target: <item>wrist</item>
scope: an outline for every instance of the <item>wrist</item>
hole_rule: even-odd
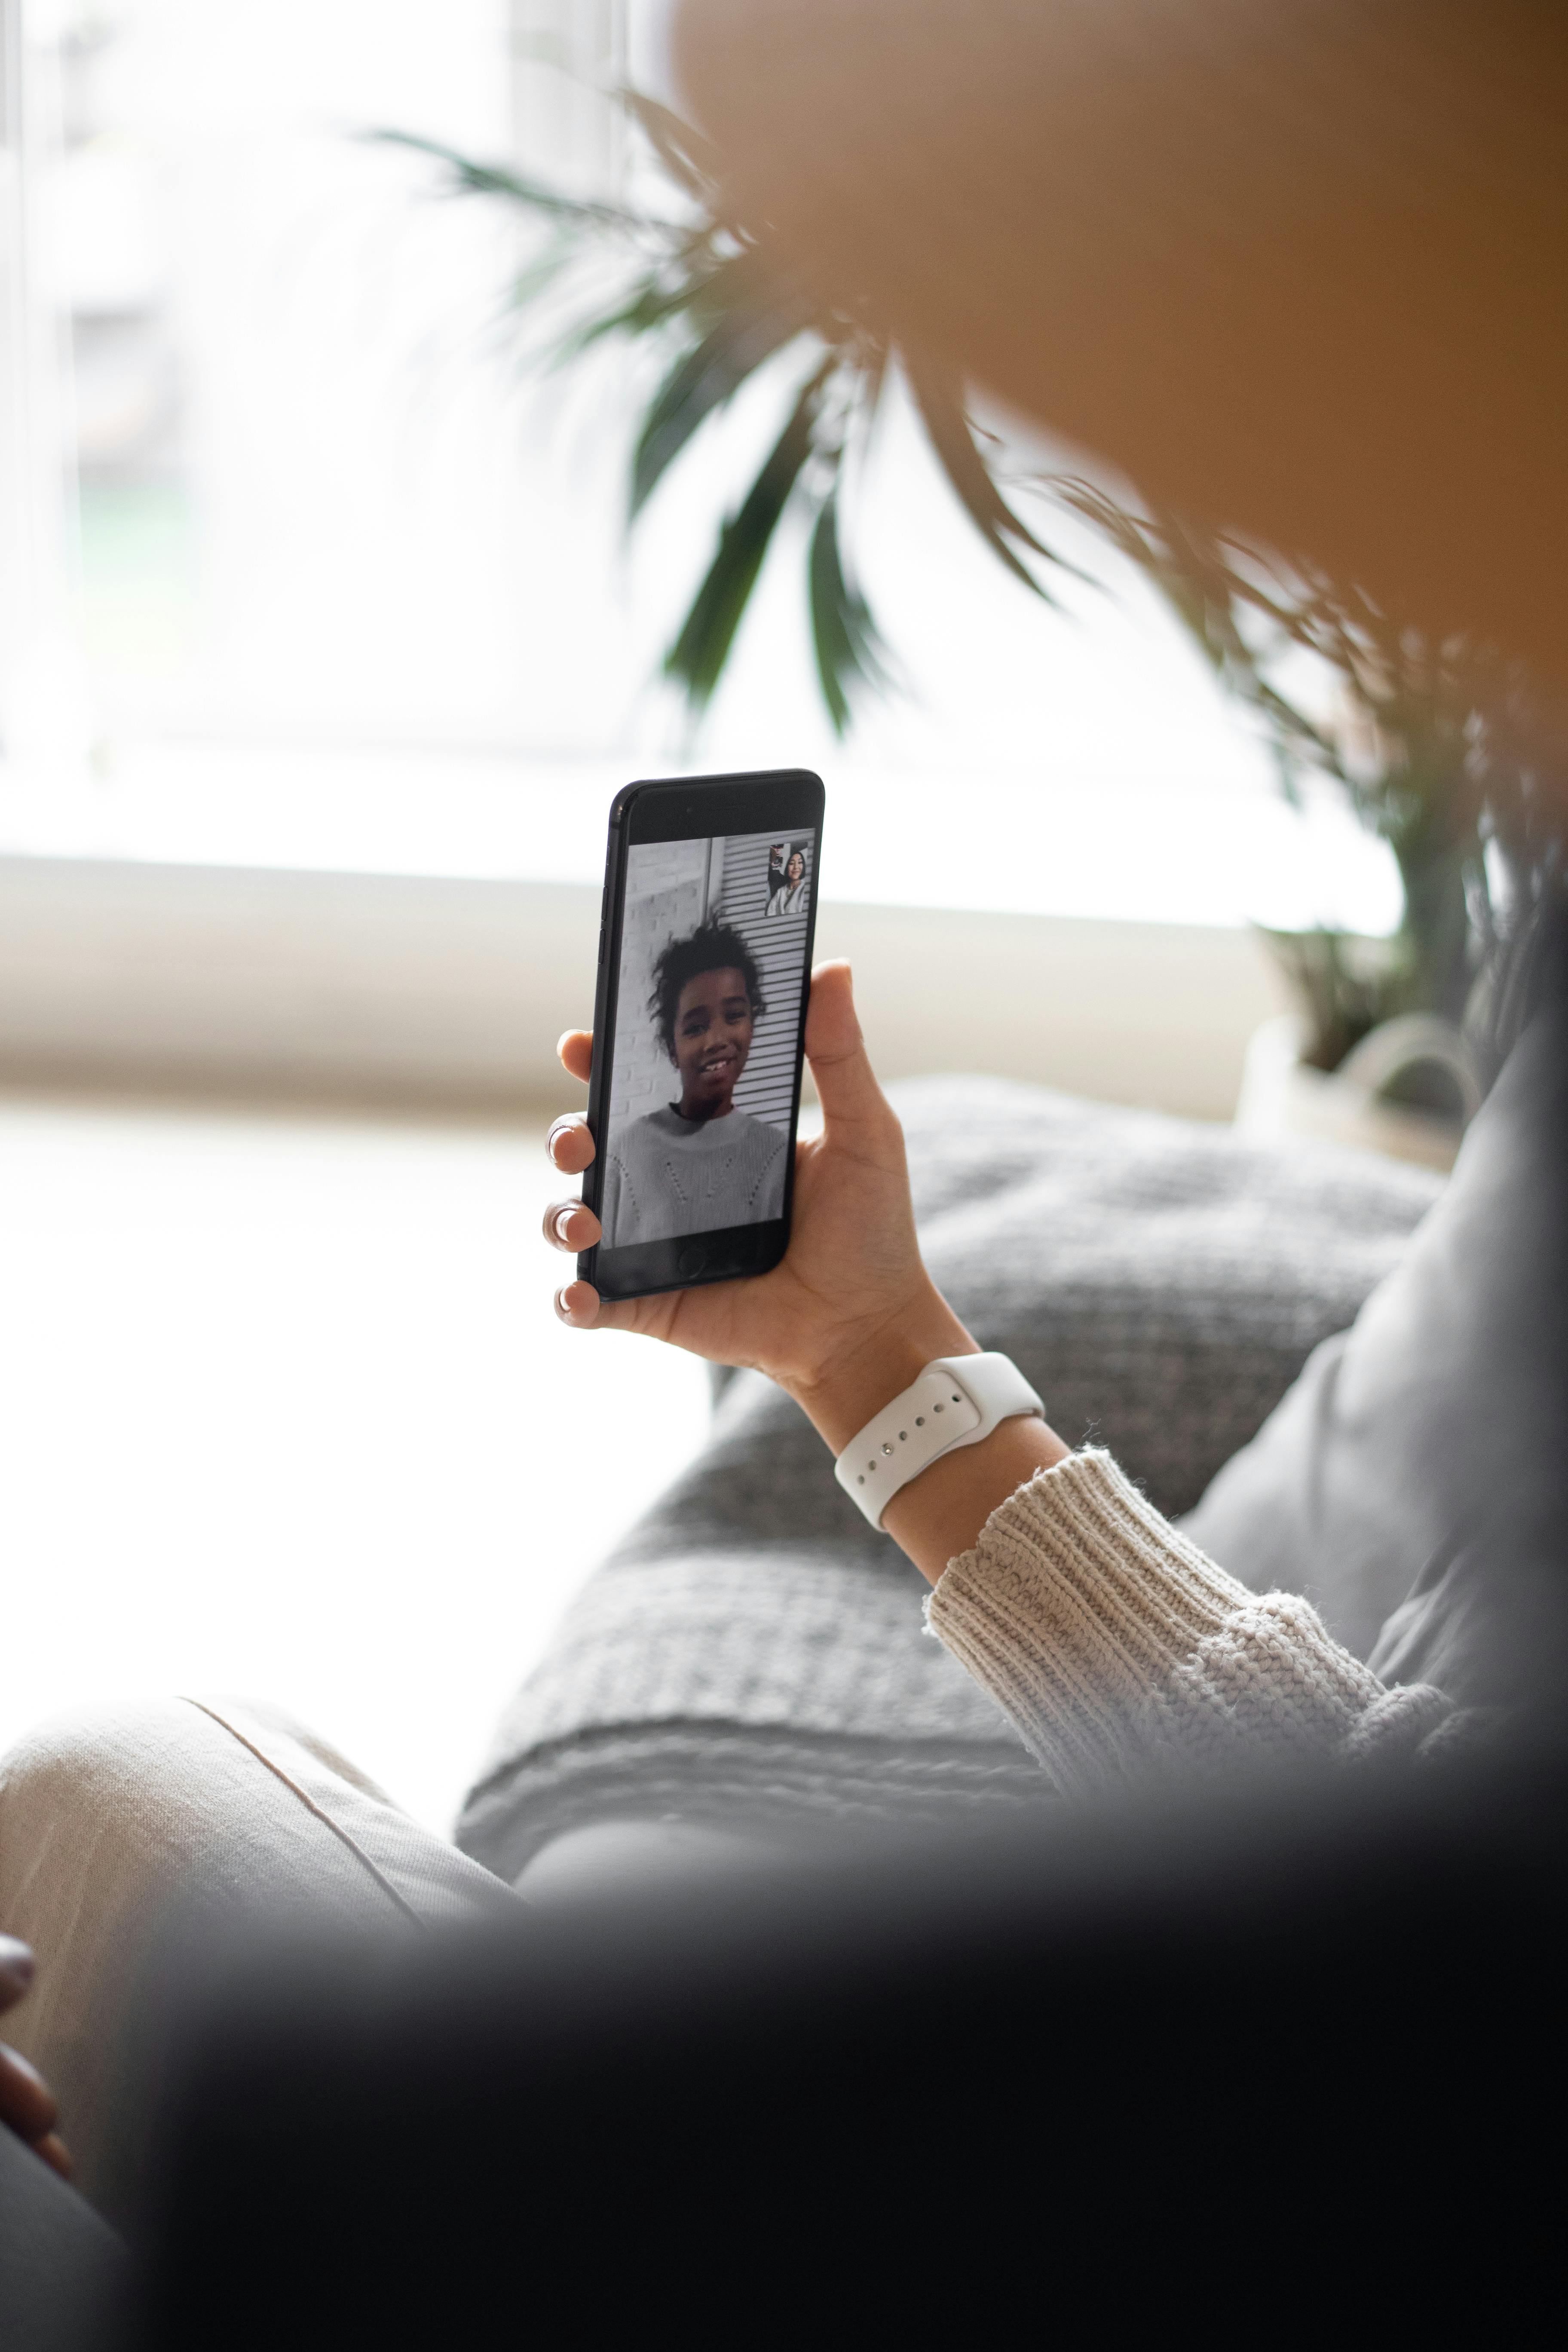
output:
[[[789,1382],[790,1391],[836,1456],[862,1427],[914,1381],[933,1358],[978,1353],[978,1345],[933,1284],[928,1284],[884,1322],[837,1351],[813,1380]]]
[[[932,1584],[937,1582],[950,1560],[973,1547],[994,1509],[1039,1472],[1056,1466],[1071,1451],[1044,1420],[1031,1415],[1005,1419],[981,1443],[946,1454],[896,1495],[886,1509],[882,1526]]]

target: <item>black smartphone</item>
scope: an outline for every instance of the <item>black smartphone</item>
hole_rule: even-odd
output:
[[[790,1233],[807,991],[814,939],[825,793],[820,778],[802,769],[633,782],[618,793],[610,812],[587,1120],[597,1149],[582,1192],[604,1228],[598,1246],[579,1255],[577,1272],[607,1299],[622,1299],[767,1272],[784,1257]]]

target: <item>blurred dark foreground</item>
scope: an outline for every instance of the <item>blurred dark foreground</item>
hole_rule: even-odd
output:
[[[790,1867],[441,1937],[396,1951],[352,1946],[203,1958],[206,1990],[181,2032],[164,2083],[136,2338],[160,2347],[468,2341],[499,2324],[520,2341],[692,2339],[1069,2325],[1191,2325],[1200,2294],[1225,2333],[1394,2319],[1479,2294],[1496,2325],[1521,2311],[1546,2252],[1547,2180],[1556,2136],[1568,1755],[1542,1737],[1529,1748],[1370,1778],[1338,1775],[1138,1807],[1075,1811],[1018,1832],[958,1844],[840,1844]]]

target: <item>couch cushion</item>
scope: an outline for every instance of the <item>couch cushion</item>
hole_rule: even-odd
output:
[[[889,1539],[869,1528],[836,1483],[826,1448],[791,1402],[754,1374],[726,1383],[709,1446],[593,1579],[507,1713],[459,1829],[466,1848],[510,1878],[549,1836],[595,1820],[679,1815],[777,1826],[826,1811],[905,1810],[941,1816],[969,1806],[1042,1802],[1043,1781],[999,1710],[921,1625],[924,1582]],[[1010,1351],[1043,1394],[1063,1436],[1106,1443],[1167,1512],[1186,1508],[1275,1406],[1315,1344],[1350,1321],[1441,1188],[1429,1174],[1322,1146],[1263,1149],[1214,1128],[992,1081],[944,1078],[899,1088],[927,1260],[983,1346]]]
[[[1563,1145],[1568,1134],[1568,1013],[1554,1011],[1533,1023],[1468,1135],[1446,1195],[1350,1330],[1323,1343],[1255,1440],[1224,1468],[1184,1524],[1191,1538],[1253,1588],[1305,1591],[1336,1635],[1390,1681],[1432,1680],[1466,1706],[1507,1707],[1563,1689],[1568,1665],[1568,1433],[1564,1423],[1568,1227]]]

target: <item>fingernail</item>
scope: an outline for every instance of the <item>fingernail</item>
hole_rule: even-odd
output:
[[[566,1321],[570,1321],[570,1311],[565,1301],[565,1286],[555,1292],[554,1307],[559,1318]]]
[[[553,1223],[555,1237],[563,1245],[570,1246],[567,1226],[577,1204],[569,1204],[557,1211]]]

